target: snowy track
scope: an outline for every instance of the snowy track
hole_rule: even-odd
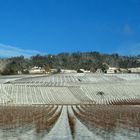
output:
[[[69,125],[68,120],[67,112],[67,108],[65,105],[62,110],[62,112],[54,127],[52,129],[48,135],[45,135],[47,136],[42,139],[44,140],[72,140],[72,138]]]

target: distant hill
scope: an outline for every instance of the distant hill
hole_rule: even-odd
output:
[[[140,55],[136,56],[122,56],[118,54],[104,54],[97,52],[76,52],[72,53],[60,53],[56,55],[50,55],[52,54],[41,56],[43,55],[38,55],[40,54],[30,57],[32,58],[24,58],[24,56],[21,56],[9,58],[4,58],[0,60],[0,69],[1,73],[12,74],[17,74],[18,71],[30,70],[29,69],[34,66],[45,67],[46,65],[50,67],[50,68],[54,68],[58,69],[59,68],[68,69],[72,69],[76,70],[81,69],[90,70],[93,72],[95,72],[99,68],[104,70],[108,68],[110,65],[110,67],[125,68],[131,68],[140,67]]]

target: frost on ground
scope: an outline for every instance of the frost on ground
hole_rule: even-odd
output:
[[[59,74],[43,76],[43,75],[35,76],[37,75],[7,76],[1,76],[0,79],[0,140],[70,140],[140,140],[140,107],[139,109],[140,101],[140,75],[136,74],[83,74]]]
[[[128,107],[122,106],[118,106],[114,107],[114,105],[110,107],[110,105],[105,106],[103,105],[83,105],[74,106],[68,105],[69,106],[63,105],[55,106],[51,105],[51,106],[36,105],[31,107],[29,106],[22,107],[22,106],[18,107],[14,106],[15,107],[1,107],[0,122],[0,140],[27,140],[25,139],[34,140],[140,140],[140,127],[139,120],[140,111],[138,107],[134,108],[132,106]],[[112,115],[116,115],[116,117],[112,118]],[[109,110],[107,112],[106,110],[108,106]],[[56,116],[59,111],[60,115]],[[115,120],[118,121],[117,125]],[[124,110],[124,113],[121,111]]]
[[[3,80],[2,84],[0,84],[1,89],[0,94],[0,103],[2,104],[4,103],[9,105],[12,104],[18,105],[47,104],[103,104],[134,104],[139,102],[140,96],[139,92],[140,90],[140,75],[136,74],[116,74],[112,75],[108,74],[80,74],[82,75],[76,74],[55,74],[57,75],[37,76],[20,76],[12,76],[8,78],[8,76],[0,78],[1,82]],[[10,80],[10,81],[4,84],[6,80]],[[98,94],[102,92],[104,94]]]

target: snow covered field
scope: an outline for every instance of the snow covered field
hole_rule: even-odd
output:
[[[135,104],[135,102],[138,104],[140,97],[140,75],[136,74],[116,74],[112,75],[106,74],[85,74],[60,74],[44,76],[33,76],[29,77],[25,76],[17,76],[10,78],[6,77],[0,85],[0,103],[3,104],[22,105],[45,104]],[[8,83],[7,81],[8,78]]]
[[[140,140],[140,107],[139,109],[140,101],[140,75],[136,74],[86,74],[82,73],[78,74],[74,74],[66,74],[44,75],[32,75],[4,76],[0,76],[0,140],[27,140],[25,139],[34,140],[125,140]]]

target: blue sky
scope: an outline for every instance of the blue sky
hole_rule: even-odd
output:
[[[22,54],[26,56],[30,56],[36,54],[36,53],[47,54],[49,53],[54,54],[62,52],[87,51],[98,51],[102,53],[119,53],[125,55],[131,55],[140,54],[140,0],[0,0],[0,56],[13,56]]]

